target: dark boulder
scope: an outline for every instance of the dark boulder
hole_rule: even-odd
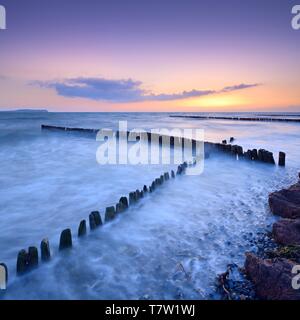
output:
[[[269,195],[269,203],[271,211],[275,214],[280,216],[284,218],[292,218],[290,219],[300,218],[300,183],[296,183],[289,188],[274,192]]]
[[[277,242],[283,245],[300,245],[300,219],[283,219],[273,224],[273,236],[276,242]]]
[[[260,299],[269,300],[300,300],[300,290],[293,289],[292,285],[292,281],[295,275],[291,272],[296,263],[291,261],[292,260],[278,258],[272,259],[261,259],[256,256],[252,253],[247,253],[246,256],[245,269],[247,274],[254,284],[255,286],[256,293]]]

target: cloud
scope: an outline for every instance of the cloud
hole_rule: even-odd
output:
[[[219,93],[229,92],[258,86],[260,84],[242,84],[231,86],[227,86],[220,90],[198,90],[194,89],[190,91],[184,91],[179,93],[169,94],[163,93],[159,94],[155,94],[142,88],[142,82],[129,79],[111,80],[103,78],[88,78],[80,77],[78,78],[68,79],[60,81],[46,82],[36,82],[33,84],[45,87],[55,89],[58,95],[71,98],[83,98],[100,101],[121,102],[155,101],[170,101],[203,96]]]

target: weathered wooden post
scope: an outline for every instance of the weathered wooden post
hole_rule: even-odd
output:
[[[67,249],[72,247],[72,236],[71,231],[70,229],[66,229],[64,230],[63,230],[60,236],[59,250],[61,251],[62,250]]]
[[[30,270],[38,267],[38,249],[35,247],[29,247],[28,250],[28,269]]]
[[[78,230],[78,237],[81,237],[86,235],[87,231],[86,224],[86,220],[82,220],[79,225]]]
[[[281,166],[285,166],[285,160],[286,154],[283,152],[279,152],[279,156],[278,165]]]
[[[0,290],[5,290],[7,286],[8,280],[8,269],[5,263],[0,263]]]
[[[115,207],[113,206],[109,207],[106,208],[105,217],[105,222],[108,222],[114,219],[115,217]]]
[[[130,192],[129,195],[129,204],[131,205],[135,203],[136,201],[136,196],[135,192]]]
[[[171,177],[174,178],[175,178],[175,173],[172,169],[171,171]]]
[[[127,197],[121,197],[119,201],[119,202],[123,204],[124,208],[127,209],[129,207],[128,202],[128,201]]]
[[[17,275],[21,275],[25,273],[28,269],[28,262],[27,253],[25,249],[23,249],[19,251],[17,259],[17,264],[16,268],[17,272]]]
[[[101,225],[102,225],[102,221],[101,216],[99,211],[93,211],[92,214],[93,214],[96,226],[97,227]]]
[[[90,230],[92,230],[96,229],[97,225],[96,226],[95,218],[93,213],[92,212],[89,216],[89,220]]]
[[[40,248],[41,250],[41,260],[44,262],[46,262],[50,260],[51,256],[49,243],[48,239],[43,239],[41,242]]]

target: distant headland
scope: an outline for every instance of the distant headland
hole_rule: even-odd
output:
[[[21,113],[28,112],[28,113],[31,112],[29,113],[35,112],[42,113],[40,112],[46,113],[49,111],[46,109],[17,109],[15,110],[1,110],[1,112],[23,112]]]

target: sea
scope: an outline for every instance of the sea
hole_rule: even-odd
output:
[[[262,122],[208,119],[175,118],[170,115],[188,115],[188,113],[67,113],[19,111],[15,112],[0,112],[0,261],[7,265],[9,273],[7,289],[0,294],[0,299],[210,299],[220,299],[216,289],[216,277],[226,270],[227,265],[233,263],[243,267],[245,252],[257,250],[247,238],[259,232],[270,231],[271,224],[277,219],[270,211],[268,204],[268,194],[297,182],[300,169],[300,123],[282,122]],[[77,229],[80,221],[88,218],[89,212],[99,210],[103,219],[106,207],[116,204],[120,197],[149,184],[163,173],[175,168],[172,164],[125,165],[99,164],[95,158],[100,143],[87,135],[41,130],[41,124],[70,127],[118,129],[119,121],[127,121],[129,129],[203,129],[205,141],[217,142],[234,137],[236,143],[246,148],[263,148],[273,152],[276,163],[279,151],[286,152],[286,167],[281,167],[255,162],[239,161],[220,155],[213,155],[205,160],[203,174],[182,176],[166,183],[156,192],[149,195],[120,215],[112,222],[104,225],[81,239],[77,239]],[[39,247],[43,238],[48,238],[51,249],[51,262],[39,263],[39,267],[23,276],[16,276],[16,260],[18,252],[31,246]],[[60,232],[69,227],[73,235],[73,248],[62,252],[58,250]],[[212,116],[249,116],[249,113],[211,113]],[[272,113],[272,117],[300,118],[300,114],[276,114]],[[269,116],[268,114],[252,113],[253,117]]]

